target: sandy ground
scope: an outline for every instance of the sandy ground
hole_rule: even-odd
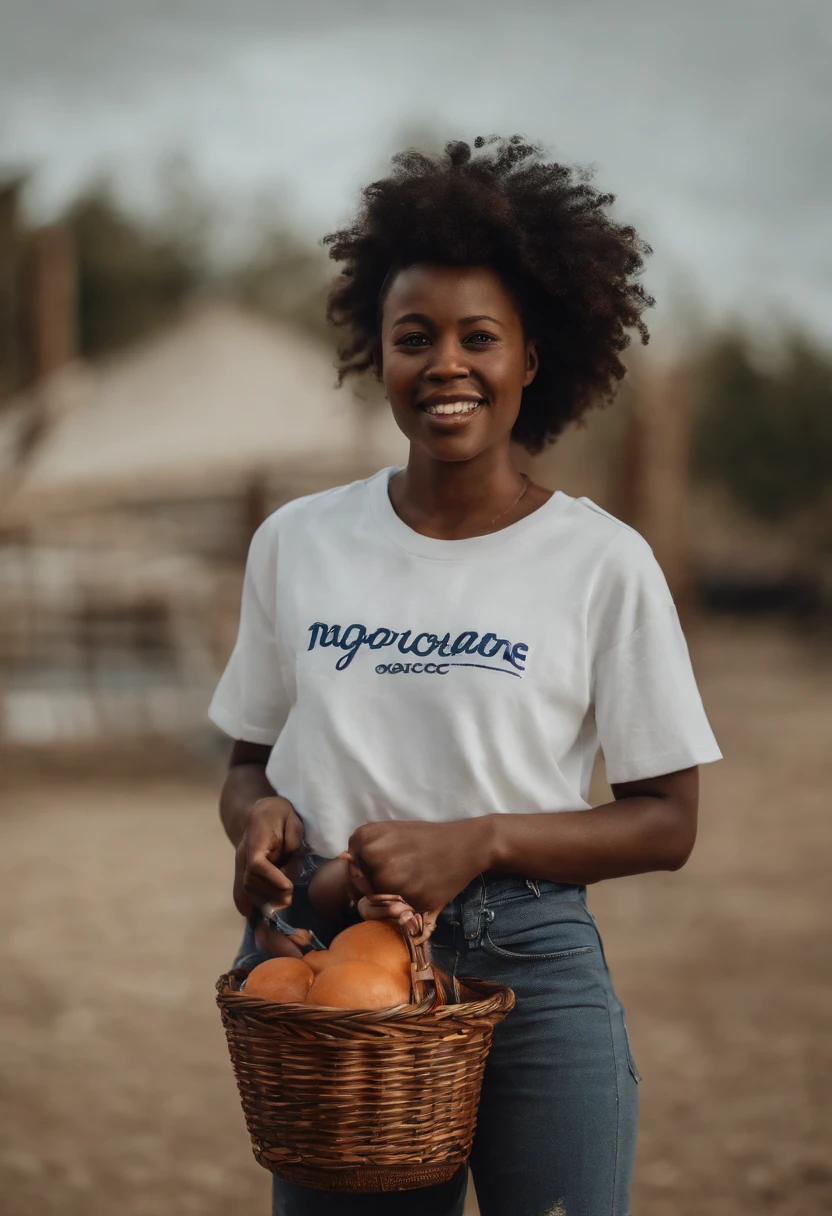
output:
[[[119,780],[114,773],[17,773],[0,795],[0,904],[5,924],[0,1026],[0,1203],[5,1216],[253,1216],[267,1211],[268,1176],[251,1157],[213,996],[213,982],[233,956],[240,925],[230,902],[231,853],[216,820],[214,775],[167,776],[145,764]],[[695,857],[682,872],[610,883],[591,893],[643,1073],[642,1122],[634,1213],[638,1216],[819,1216],[832,1210],[832,1118],[829,1017],[832,956],[829,947],[832,749],[828,743],[832,661],[789,636],[747,626],[704,630],[692,646],[703,695],[727,759],[703,771],[702,830]]]

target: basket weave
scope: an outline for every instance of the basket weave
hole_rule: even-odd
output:
[[[248,972],[237,968],[217,981],[217,997],[255,1157],[259,1163],[281,1178],[308,1187],[341,1192],[376,1192],[414,1189],[448,1181],[470,1154],[482,1077],[494,1027],[515,1005],[510,988],[474,979],[454,985],[459,1004],[443,1004],[443,978],[431,968],[423,949],[405,936],[412,955],[412,995],[418,1003],[389,1010],[353,1011],[298,1004],[276,1004],[238,991]]]

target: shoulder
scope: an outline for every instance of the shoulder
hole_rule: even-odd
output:
[[[573,498],[567,516],[569,526],[583,549],[594,558],[600,570],[625,572],[655,565],[656,561],[650,546],[641,534],[587,497]]]
[[[596,627],[601,636],[617,633],[624,623],[626,628],[635,628],[638,622],[671,606],[673,602],[664,574],[649,544],[640,533],[587,498],[574,499],[569,516],[576,540],[587,560],[590,583],[588,606],[590,625]]]
[[[259,526],[252,539],[249,554],[249,561],[259,562],[275,556],[282,542],[296,535],[308,535],[311,528],[319,528],[331,525],[350,526],[350,521],[365,505],[369,485],[387,471],[382,470],[369,477],[292,499],[279,507]]]

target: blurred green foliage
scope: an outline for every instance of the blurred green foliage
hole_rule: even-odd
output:
[[[725,484],[742,510],[766,522],[779,523],[818,512],[828,516],[832,495],[832,356],[798,334],[787,339],[775,354],[764,359],[755,354],[748,339],[738,330],[717,335],[700,355],[698,370],[699,407],[695,434],[694,465],[699,475]]]
[[[163,325],[202,281],[201,251],[163,231],[156,231],[126,213],[104,182],[78,197],[62,220],[73,234],[78,262],[79,286],[79,338],[82,354],[91,357],[106,354],[135,340]]]
[[[326,301],[333,269],[321,250],[305,242],[287,227],[261,230],[255,246],[245,258],[225,272],[220,281],[223,294],[237,300],[272,319],[293,323],[329,343],[334,342],[334,334],[326,319]]]
[[[234,299],[273,319],[289,321],[325,339],[329,336],[324,312],[330,272],[323,250],[304,240],[261,205],[251,222],[247,241],[221,263],[212,253],[222,221],[199,192],[184,167],[175,163],[166,173],[163,210],[155,219],[142,219],[125,208],[105,181],[95,184],[73,203],[61,220],[72,232],[78,257],[81,354],[93,358],[111,352],[162,327],[189,299],[202,294],[217,294]]]

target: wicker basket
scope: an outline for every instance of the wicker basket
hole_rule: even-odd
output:
[[[364,1193],[413,1189],[448,1181],[470,1154],[482,1077],[494,1027],[514,1006],[514,994],[509,988],[475,979],[453,985],[457,1004],[445,1004],[445,978],[433,969],[423,947],[404,935],[412,956],[412,1005],[377,1011],[351,1011],[298,1004],[275,1004],[238,991],[247,973],[239,968],[219,978],[217,997],[255,1157],[262,1166],[289,1182],[330,1191]]]

